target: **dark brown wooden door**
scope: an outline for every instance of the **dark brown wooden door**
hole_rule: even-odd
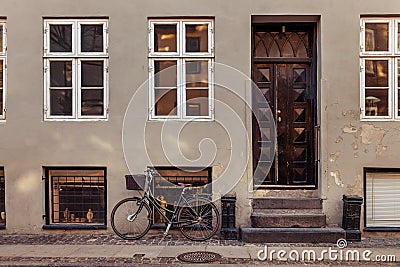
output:
[[[298,63],[294,64],[286,63],[276,63],[272,64],[262,63],[255,63],[253,66],[253,80],[260,89],[262,93],[269,105],[276,123],[276,153],[272,163],[271,160],[271,152],[260,149],[260,145],[263,134],[271,130],[270,125],[262,122],[259,123],[253,119],[253,153],[254,167],[258,164],[272,165],[268,173],[265,172],[264,181],[260,181],[260,174],[254,184],[270,185],[293,186],[314,186],[316,178],[315,169],[316,165],[315,160],[315,138],[314,134],[315,125],[316,93],[315,87],[312,86],[311,67],[311,63]],[[263,107],[257,107],[257,102],[253,99],[255,112],[263,112]]]

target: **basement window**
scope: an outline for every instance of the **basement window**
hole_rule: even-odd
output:
[[[365,212],[366,222],[365,224],[367,228],[400,228],[400,169],[365,169]]]
[[[181,183],[186,184],[190,184],[194,187],[200,187],[208,184],[212,182],[211,173],[212,168],[190,168],[186,167],[181,169],[176,167],[154,167],[160,177],[155,177],[155,180],[153,184],[154,195],[158,200],[162,199],[166,201],[166,208],[172,210],[176,204],[183,189],[178,185]],[[165,222],[157,212],[153,212],[154,216],[154,221],[156,224]],[[200,194],[206,194],[210,193],[211,188],[209,185],[206,190],[200,189],[202,188],[197,188],[195,193]]]
[[[87,226],[106,225],[106,168],[52,168],[46,170],[46,178],[48,182],[47,198],[49,203],[47,207],[49,216],[47,216],[47,220],[48,224],[68,225]]]

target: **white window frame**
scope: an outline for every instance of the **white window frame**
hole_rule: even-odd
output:
[[[108,120],[109,91],[109,78],[108,71],[109,67],[108,60],[108,19],[53,19],[49,20],[45,19],[44,22],[44,83],[44,121],[91,121]],[[66,116],[50,115],[50,61],[63,61],[72,61],[72,94],[73,98],[72,103],[72,116]],[[81,73],[80,62],[83,61],[104,61],[103,76],[103,115],[81,115]],[[50,52],[50,27],[52,24],[59,25],[72,25],[72,52]],[[99,24],[103,25],[103,52],[81,52],[81,25],[99,25]]]
[[[73,71],[77,68],[76,63],[77,61],[71,58],[52,58],[50,59],[45,59],[45,64],[44,62],[45,70],[45,75],[46,79],[45,82],[45,103],[47,103],[47,106],[45,106],[45,114],[47,119],[53,118],[54,119],[75,119],[76,117],[76,110],[77,109],[73,108],[77,106],[77,101],[75,96],[77,95],[76,81],[78,76],[76,71]],[[72,91],[72,114],[71,116],[63,115],[51,115],[50,112],[50,104],[51,106],[50,99],[51,96],[50,91],[53,90],[58,90],[56,89],[50,89],[50,62],[54,62],[52,61],[71,61],[72,67],[72,87],[71,85]],[[61,87],[58,89],[62,89]],[[67,89],[67,87],[64,88]]]
[[[3,104],[3,109],[1,114],[0,115],[0,122],[4,122],[6,120],[7,102],[7,30],[6,23],[4,20],[0,20],[0,25],[3,29],[3,33],[2,38],[3,42],[2,46],[2,50],[0,53],[0,58],[3,62],[3,89],[2,87],[3,93],[3,100],[2,98]]]
[[[184,56],[191,57],[213,57],[214,55],[214,33],[212,21],[193,21],[189,20],[187,21],[183,21],[182,24],[182,41],[181,39],[182,45],[182,52]],[[186,40],[185,36],[186,32],[186,25],[197,25],[199,24],[206,24],[208,27],[208,51],[206,52],[194,52],[196,53],[190,52],[186,52]]]
[[[398,60],[400,60],[400,51],[398,47],[398,30],[400,19],[398,18],[392,18],[361,18],[360,29],[360,114],[360,119],[363,121],[396,121],[400,120],[400,116],[397,114],[400,107],[398,102],[398,82],[396,77],[399,75],[398,70]],[[367,111],[365,104],[365,94],[366,90],[365,83],[366,70],[365,63],[366,60],[388,60],[388,116],[366,116]],[[365,40],[366,30],[365,23],[389,23],[389,29],[388,45],[389,51],[365,51]]]
[[[214,19],[208,19],[150,19],[148,24],[149,30],[148,41],[149,39],[149,52],[148,56],[149,60],[149,120],[186,120],[207,121],[214,120],[214,25]],[[155,115],[155,100],[154,77],[155,74],[154,61],[167,61],[177,61],[177,115],[165,116]],[[208,61],[208,116],[186,116],[186,77],[185,62],[188,61]],[[154,29],[155,25],[169,25],[172,24],[177,24],[177,52],[154,52]],[[186,46],[185,40],[186,26],[191,24],[206,24],[208,27],[208,52],[185,52]]]
[[[180,29],[180,22],[175,20],[150,20],[149,23],[149,57],[179,57],[181,50],[181,45],[179,29]],[[156,52],[154,51],[155,47],[154,30],[155,25],[176,25],[177,39],[177,51],[175,52]]]
[[[103,110],[104,114],[103,118],[106,118],[106,114],[109,112],[105,109],[108,105],[108,101],[107,101],[109,96],[108,94],[108,90],[106,90],[106,81],[108,81],[108,70],[107,72],[108,61],[107,59],[87,58],[80,58],[77,63],[78,73],[81,74],[81,62],[84,61],[103,61],[103,87],[83,87],[81,84],[81,78],[80,80],[78,76],[77,78],[77,82],[78,88],[77,87],[78,105],[80,106],[82,102],[81,99],[81,95],[82,90],[95,90],[102,89],[103,91],[103,99],[104,101],[103,106]],[[84,117],[94,117],[96,116],[81,115],[82,109],[78,108],[78,116],[79,118]]]
[[[365,120],[377,121],[382,120],[390,120],[393,116],[393,98],[396,100],[393,95],[394,88],[393,79],[392,74],[393,76],[392,66],[393,62],[391,59],[379,57],[375,57],[373,58],[369,57],[367,58],[361,58],[360,62],[361,68],[361,74],[360,78],[361,84],[361,108],[364,121]],[[365,99],[366,95],[365,94],[367,89],[365,85],[365,60],[383,60],[388,61],[388,116],[366,116],[367,109],[365,105]],[[375,89],[374,87],[370,89]],[[383,88],[379,90],[384,90]],[[378,89],[380,88],[375,88]]]
[[[394,43],[392,39],[389,37],[393,35],[393,20],[389,19],[372,19],[366,18],[361,20],[361,43],[360,45],[361,55],[372,56],[376,55],[377,56],[387,55],[391,55],[393,50]],[[389,25],[388,30],[389,30],[388,51],[365,51],[365,36],[366,28],[365,24],[367,23],[386,23]]]

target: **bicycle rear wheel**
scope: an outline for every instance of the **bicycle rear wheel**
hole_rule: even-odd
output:
[[[116,204],[112,211],[111,216],[111,224],[112,228],[116,234],[120,237],[124,239],[131,240],[138,239],[142,237],[149,231],[151,224],[151,210],[148,205],[148,204],[142,201],[140,202],[135,198],[128,198],[122,200]]]
[[[185,237],[191,240],[198,241],[203,241],[208,239],[215,235],[218,230],[220,226],[220,215],[218,210],[214,203],[206,199],[202,198],[194,198],[189,200],[187,205],[181,208],[178,214],[178,219],[180,230]]]

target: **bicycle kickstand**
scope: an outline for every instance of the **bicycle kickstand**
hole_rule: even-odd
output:
[[[167,227],[166,228],[166,229],[163,234],[165,238],[166,235],[167,236],[172,224],[173,223],[168,223]]]
[[[166,229],[163,233],[163,237],[161,239],[159,243],[160,244],[168,234],[169,231],[172,225],[172,223],[169,223],[166,228]]]

